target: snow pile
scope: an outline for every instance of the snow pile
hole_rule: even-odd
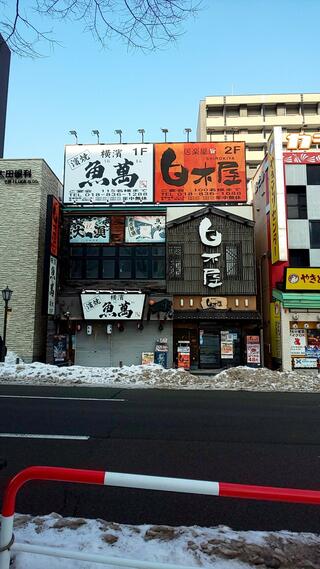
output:
[[[282,372],[272,371],[266,368],[252,368],[241,366],[228,369],[214,376],[198,376],[180,369],[165,369],[155,364],[150,365],[126,366],[118,368],[84,367],[80,366],[60,367],[36,362],[31,364],[21,363],[15,364],[16,358],[12,357],[4,364],[0,364],[0,383],[16,384],[57,385],[89,385],[125,388],[138,388],[222,390],[273,391],[301,391],[320,392],[320,374],[309,372]]]
[[[141,560],[199,567],[211,567],[215,569],[249,569],[257,566],[278,569],[292,569],[319,568],[320,548],[320,536],[313,534],[294,533],[285,531],[275,532],[234,531],[224,525],[213,528],[156,526],[146,525],[135,526],[119,524],[102,520],[91,520],[71,518],[63,518],[57,514],[34,517],[18,514],[15,518],[14,532],[16,541],[67,549],[117,557],[123,557]],[[11,569],[43,569],[43,563],[50,563],[50,569],[56,569],[64,567],[82,569],[95,569],[98,565],[94,563],[67,560],[26,553],[13,553],[14,561]]]

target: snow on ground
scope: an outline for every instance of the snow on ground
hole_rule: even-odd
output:
[[[170,369],[165,369],[158,365],[124,366],[120,368],[83,367],[79,366],[61,367],[39,363],[28,364],[21,362],[16,364],[16,354],[9,353],[4,364],[0,364],[0,383],[15,384],[58,385],[90,385],[110,387],[137,388],[221,390],[276,391],[301,391],[320,392],[320,374],[312,372],[282,372],[272,371],[266,368],[252,368],[241,366],[228,369],[214,376],[195,375],[184,370]]]
[[[149,525],[138,526],[124,525],[98,520],[63,518],[57,514],[34,517],[16,514],[15,519],[15,536],[17,542],[26,542],[39,545],[47,545],[93,553],[196,567],[206,567],[214,569],[250,569],[256,567],[276,569],[320,569],[320,536],[312,534],[296,534],[288,532],[246,532],[234,531],[224,526],[212,528],[155,526]],[[165,369],[156,365],[115,368],[73,367],[58,367],[39,363],[27,364],[21,362],[16,364],[17,355],[10,353],[5,364],[0,364],[0,384],[66,385],[96,385],[108,387],[143,388],[237,390],[260,391],[301,391],[320,392],[320,375],[311,373],[277,372],[266,369],[254,369],[242,366],[223,371],[215,376],[196,376],[183,370]],[[14,559],[12,569],[43,569],[44,562],[51,569],[94,569],[101,564],[54,558],[24,553],[13,553]]]
[[[247,569],[255,567],[278,569],[315,569],[320,567],[320,536],[311,533],[271,532],[234,531],[225,526],[206,528],[197,526],[189,527],[177,527],[144,525],[136,526],[119,524],[102,520],[89,520],[73,518],[64,518],[54,513],[50,515],[34,517],[18,514],[15,518],[15,540],[20,543],[24,542],[92,553],[103,555],[197,567],[209,567],[213,569]],[[43,569],[44,565],[53,569],[95,569],[103,565],[94,563],[46,557],[29,553],[13,552],[14,562],[11,569]]]

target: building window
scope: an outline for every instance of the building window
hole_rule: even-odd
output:
[[[207,107],[207,117],[222,117],[223,115],[223,107],[221,106],[214,106],[212,107]]]
[[[320,221],[311,221],[309,222],[310,232],[310,248],[320,248]]]
[[[248,105],[247,112],[247,116],[261,116],[261,105]]]
[[[287,219],[307,219],[307,214],[306,191],[306,186],[286,186],[287,202]]]
[[[183,244],[170,244],[168,247],[168,280],[183,280]]]
[[[320,185],[320,165],[308,165],[306,166],[307,170],[307,184],[310,185]]]
[[[155,279],[160,280],[165,279],[165,245],[135,246],[95,246],[89,245],[80,247],[75,245],[70,245],[70,252],[69,278],[88,280],[92,279],[99,280],[150,280]]]
[[[289,266],[297,268],[302,267],[309,267],[310,265],[310,259],[309,250],[307,249],[289,249]]]
[[[225,244],[224,248],[225,256],[225,278],[229,278],[232,279],[237,278],[237,279],[241,278],[240,273],[241,269],[240,268],[240,251],[239,244],[233,244]]]

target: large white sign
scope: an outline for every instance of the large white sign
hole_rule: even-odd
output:
[[[97,204],[120,203],[153,203],[153,144],[121,144],[107,145],[97,144],[95,145],[66,145],[65,156],[64,203],[93,203]]]
[[[48,315],[54,315],[55,313],[56,290],[57,270],[57,258],[50,255],[49,275],[48,298]]]
[[[82,293],[81,298],[82,306],[85,320],[139,320],[143,317],[143,310],[145,298],[145,294],[115,293]]]

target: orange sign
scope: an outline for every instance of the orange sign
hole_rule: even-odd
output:
[[[245,142],[200,142],[198,143],[169,143],[155,144],[155,202],[162,203],[197,203],[201,202],[232,203],[246,202],[247,197],[246,188]]]

